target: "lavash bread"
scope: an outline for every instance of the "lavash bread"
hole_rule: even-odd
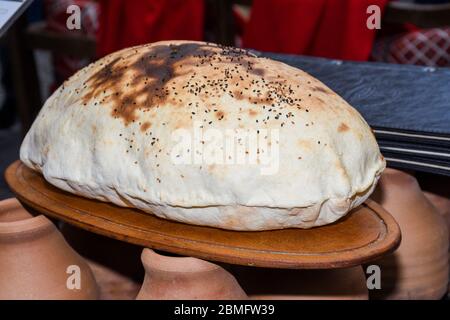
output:
[[[385,163],[371,130],[360,114],[329,88],[303,71],[273,60],[257,57],[247,51],[203,42],[173,41],[161,42],[125,49],[105,57],[79,71],[62,85],[46,102],[21,146],[20,158],[29,167],[42,173],[49,183],[68,192],[126,207],[134,207],[157,216],[186,223],[236,230],[261,230],[291,228],[308,228],[332,223],[363,202],[372,192]],[[173,155],[175,130],[190,132],[200,123],[202,129],[268,131],[278,131],[279,140],[275,141],[279,163],[274,172],[262,174],[261,164],[175,163]],[[212,142],[202,141],[204,147]]]

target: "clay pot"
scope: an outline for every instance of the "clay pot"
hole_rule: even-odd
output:
[[[251,299],[264,299],[277,300],[281,299],[302,300],[368,300],[368,291],[365,276],[361,266],[341,269],[319,270],[292,270],[274,269],[233,266],[232,271],[244,290],[245,290]]]
[[[51,221],[42,215],[33,217],[24,209],[16,199],[9,199],[0,202],[0,299],[96,299],[98,295],[98,290],[91,271],[86,263],[67,243]]]
[[[399,248],[392,254],[373,263],[379,265],[381,269],[381,290],[371,290],[371,297],[379,299],[441,299],[447,291],[449,273],[448,258],[448,231],[443,218],[425,196],[421,190],[416,179],[412,175],[393,169],[386,169],[382,175],[377,188],[371,197],[393,215],[401,228],[402,236],[402,241]]]
[[[245,293],[231,274],[221,267],[215,264],[195,258],[166,256],[157,253],[147,248],[143,250],[141,258],[146,272],[143,284],[138,294],[137,299],[143,299],[154,300],[159,299],[163,300],[168,299],[206,299],[210,300],[223,299],[246,299],[247,297]]]
[[[446,222],[446,224],[449,230],[450,230],[450,199],[444,196],[437,194],[429,192],[424,192],[424,193],[427,198],[434,206],[437,210],[444,218]],[[450,241],[450,231],[449,233],[449,243]]]
[[[66,223],[61,223],[58,228],[71,247],[75,250],[87,260],[94,262],[114,273],[124,276],[124,278],[139,284],[138,290],[144,278],[145,272],[141,262],[142,246],[135,245],[90,232]],[[93,271],[99,285],[102,285],[97,277],[96,270]],[[136,298],[137,290],[132,298]]]

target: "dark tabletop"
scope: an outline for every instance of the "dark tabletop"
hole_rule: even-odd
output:
[[[377,128],[385,128],[437,134],[450,137],[450,68],[435,68],[368,62],[347,62],[318,58],[299,56],[275,54],[262,54],[304,70],[320,80],[344,98],[359,111],[371,126]]]

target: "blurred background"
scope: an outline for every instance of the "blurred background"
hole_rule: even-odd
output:
[[[358,61],[377,61],[390,63],[450,67],[450,0],[131,0],[35,0],[0,39],[0,151],[0,170],[18,157],[18,147],[23,136],[27,131],[45,100],[61,83],[79,69],[102,56],[125,47],[162,40],[179,39],[202,40],[271,52],[322,57]],[[71,14],[67,9],[74,4],[80,9],[80,28],[69,29],[67,24]],[[369,16],[379,14],[381,28],[368,27],[367,22]],[[0,192],[7,193],[6,185],[0,180]],[[369,6],[376,6],[375,11],[367,12]]]

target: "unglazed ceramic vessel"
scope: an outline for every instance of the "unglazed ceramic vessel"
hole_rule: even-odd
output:
[[[424,192],[425,195],[428,199],[435,207],[445,220],[449,231],[449,244],[450,242],[450,200],[448,197],[430,192]],[[450,284],[449,282],[448,291],[448,299],[450,299]],[[449,255],[449,265],[450,263],[450,253]],[[450,251],[450,245],[449,247],[449,253]]]
[[[324,270],[295,270],[275,269],[232,266],[232,272],[251,299],[267,299],[276,300],[280,299],[301,300],[368,300],[368,291],[365,276],[362,267],[358,266],[349,268]]]
[[[424,192],[424,193],[428,200],[432,203],[439,213],[443,216],[447,226],[450,231],[450,200],[450,199],[444,196],[430,192]],[[449,242],[450,240],[450,232],[449,233]],[[450,188],[450,186],[447,187]]]
[[[16,199],[9,199],[0,202],[0,299],[96,299],[98,295],[98,289],[91,271],[86,263],[68,244],[52,222],[42,215],[34,217],[27,212]]]
[[[195,258],[187,257],[176,257],[161,255],[147,248],[142,251],[142,262],[146,272],[143,284],[137,296],[137,299],[147,299],[151,300],[158,299],[206,299],[210,300],[221,299],[246,299],[247,297],[245,293],[231,274],[221,267],[215,264]]]
[[[381,290],[371,290],[371,298],[384,299],[441,299],[447,291],[449,273],[448,258],[448,231],[444,219],[429,201],[421,190],[416,179],[411,175],[398,170],[386,169],[382,175],[377,188],[372,197],[376,201],[392,214],[399,224],[402,234],[402,241],[399,248],[394,253],[375,262],[381,267]]]

